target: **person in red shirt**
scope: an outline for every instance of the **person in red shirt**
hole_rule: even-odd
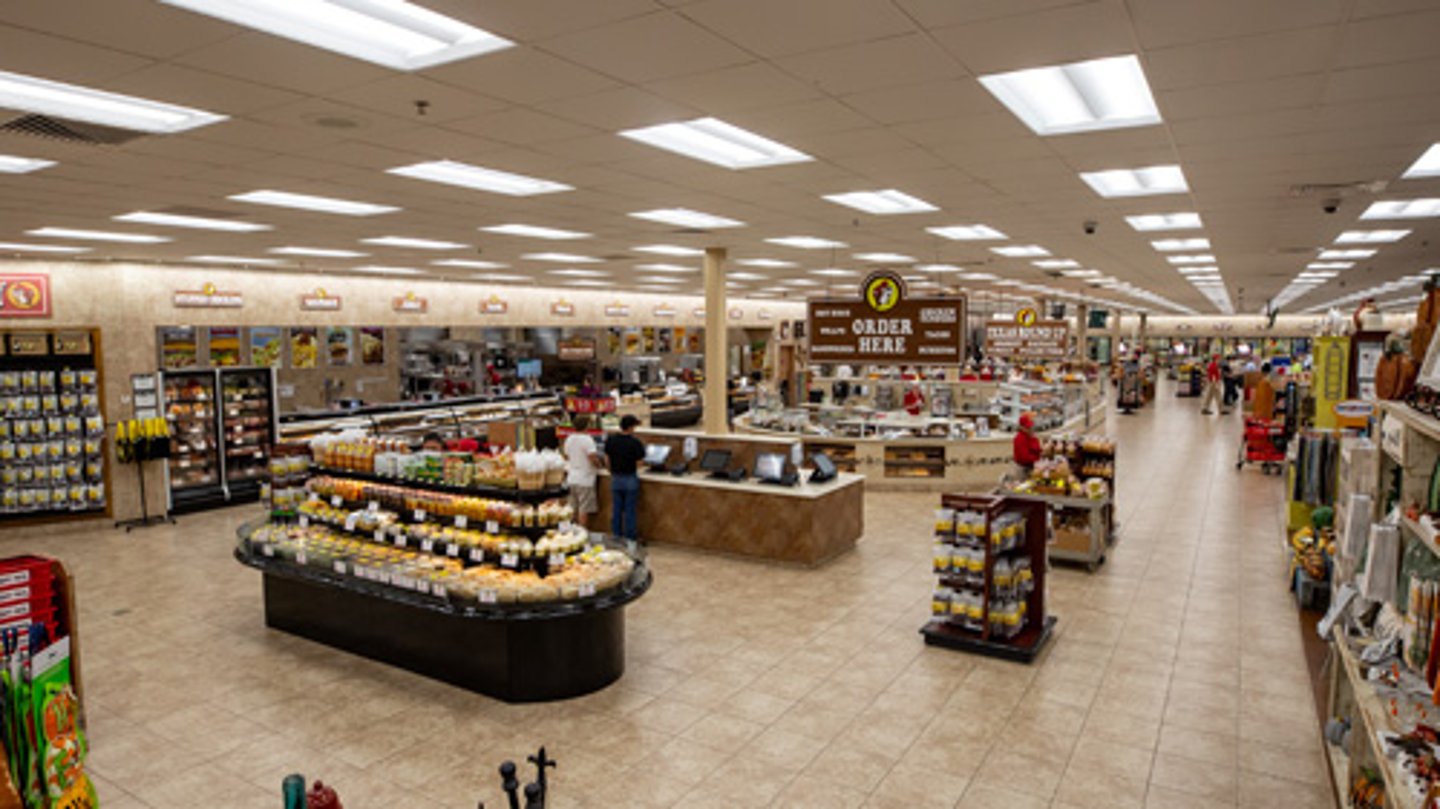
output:
[[[1028,478],[1035,464],[1042,456],[1042,445],[1034,430],[1034,419],[1032,413],[1027,412],[1020,414],[1018,422],[1019,429],[1014,438],[1013,445],[1013,457],[1015,462],[1020,468],[1024,477]]]
[[[904,394],[903,403],[904,409],[909,415],[918,416],[922,413],[926,403],[926,399],[918,382],[909,386]]]
[[[1219,403],[1221,386],[1222,374],[1219,363],[1219,354],[1213,354],[1205,370],[1206,379],[1201,413],[1209,416],[1212,412],[1212,406]],[[1228,409],[1222,409],[1222,415],[1229,413]]]

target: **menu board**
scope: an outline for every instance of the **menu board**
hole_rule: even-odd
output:
[[[291,366],[297,369],[314,369],[317,365],[319,346],[318,329],[314,327],[291,327],[289,331],[290,336]]]
[[[279,367],[282,361],[283,351],[283,341],[281,328],[275,327],[251,327],[249,335],[251,356],[250,361],[251,365],[263,367]]]
[[[352,363],[353,345],[353,330],[347,327],[327,327],[325,334],[325,340],[328,358],[328,364],[333,367],[341,367],[348,366]]]
[[[558,358],[563,361],[590,361],[595,359],[596,349],[595,340],[587,338],[571,338],[559,341],[558,346]]]
[[[1069,324],[1064,321],[1037,321],[1029,326],[1018,322],[1006,323],[986,323],[985,328],[985,355],[989,356],[1022,359],[1062,359],[1068,354],[1069,338]]]
[[[196,367],[198,363],[198,353],[196,331],[194,327],[160,327],[159,332],[161,367],[167,369],[180,369]]]
[[[240,331],[239,327],[209,327],[208,332],[208,344],[210,360],[212,367],[228,367],[240,365],[240,350],[241,346]]]
[[[363,365],[384,365],[385,358],[384,327],[361,327],[359,331],[360,335],[360,346]]]
[[[962,297],[910,298],[906,293],[903,280],[891,271],[872,273],[861,286],[860,299],[813,299],[808,302],[808,320],[811,337],[811,361],[822,363],[960,365],[965,357],[966,298]]]
[[[675,327],[673,330],[673,339],[671,347],[673,353],[685,353],[687,345],[687,331],[685,327]]]
[[[672,353],[673,347],[673,329],[666,327],[662,327],[655,330],[655,353],[666,354]]]

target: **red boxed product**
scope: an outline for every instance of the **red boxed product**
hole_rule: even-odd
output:
[[[0,591],[27,586],[34,587],[42,584],[49,590],[53,578],[50,561],[33,556],[18,556],[0,560]]]

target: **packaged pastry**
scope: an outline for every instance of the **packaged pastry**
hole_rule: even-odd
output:
[[[60,386],[62,390],[71,390],[77,386],[77,375],[75,371],[67,369],[61,371],[59,376],[60,380]]]
[[[39,392],[39,374],[35,371],[23,371],[20,375],[20,389],[24,392]]]

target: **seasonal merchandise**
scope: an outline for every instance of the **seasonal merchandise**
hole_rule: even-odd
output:
[[[1294,464],[1294,478],[1292,500],[1313,506],[1324,505],[1333,505],[1334,501],[1339,459],[1340,435],[1332,431],[1311,430],[1302,433],[1298,438],[1297,454]]]
[[[1061,455],[1042,459],[1034,465],[1028,477],[1011,485],[1010,490],[1018,494],[1029,494],[1102,500],[1109,495],[1109,486],[1106,480],[1100,477],[1089,477],[1082,482],[1073,472],[1069,460]]]
[[[100,411],[97,370],[56,370],[0,371],[0,402],[4,410],[0,423],[0,513],[15,514],[92,511],[105,507],[104,421]]]

